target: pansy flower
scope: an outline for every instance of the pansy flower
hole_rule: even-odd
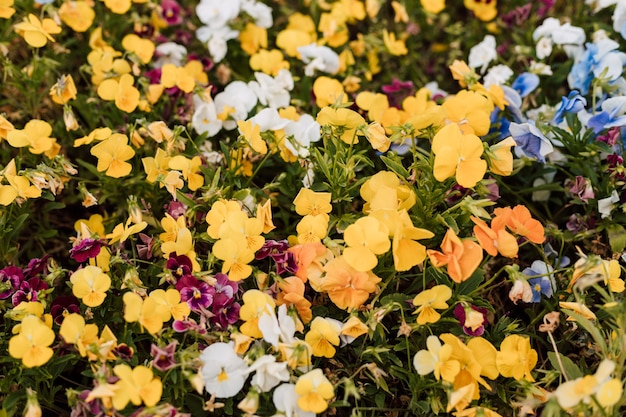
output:
[[[459,320],[459,324],[463,329],[464,333],[470,336],[481,336],[484,332],[484,326],[488,323],[487,316],[488,310],[483,307],[478,307],[474,305],[461,303],[454,308],[453,315]]]
[[[205,384],[205,388],[208,393],[218,398],[229,398],[238,394],[243,387],[248,375],[248,366],[244,360],[235,352],[233,342],[228,343],[218,342],[212,344],[203,350],[200,355],[200,359],[203,363],[202,370],[202,378]]]
[[[21,268],[14,266],[8,266],[0,270],[0,300],[6,299],[12,296],[15,291],[19,289],[20,285],[24,278],[24,274]]]
[[[8,351],[11,357],[21,360],[24,367],[29,368],[42,366],[50,360],[53,355],[53,349],[49,347],[55,340],[55,334],[50,327],[43,322],[39,317],[32,315],[28,315],[22,320],[19,333],[10,338],[8,346]]]
[[[441,244],[442,251],[430,250],[426,251],[434,267],[438,267],[447,266],[448,274],[452,280],[458,283],[465,281],[471,276],[483,260],[482,249],[478,244],[468,239],[460,239],[456,234],[453,229],[448,229]]]

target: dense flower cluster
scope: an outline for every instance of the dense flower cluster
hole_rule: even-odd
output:
[[[626,123],[626,4],[623,0],[582,2],[466,0],[340,0],[289,2],[274,0],[0,0],[0,303],[1,323],[0,398],[3,416],[208,416],[422,415],[487,416],[622,415],[626,405],[624,389],[626,318],[623,272],[626,255],[626,177],[623,134]]]

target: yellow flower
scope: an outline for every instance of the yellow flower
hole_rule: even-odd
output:
[[[14,4],[14,0],[0,0],[0,18],[9,19],[15,13],[15,9],[12,7]]]
[[[296,213],[302,216],[309,215],[315,216],[320,215],[327,215],[332,211],[331,200],[331,193],[327,192],[315,192],[307,188],[301,188],[293,202],[295,206]]]
[[[311,323],[310,329],[305,336],[305,342],[311,346],[314,356],[332,358],[336,352],[335,346],[338,346],[340,342],[339,336],[341,332],[341,327],[337,322],[318,316]]]
[[[537,352],[531,348],[529,338],[516,335],[509,335],[503,340],[496,358],[496,362],[497,368],[501,375],[505,377],[512,377],[517,380],[526,379],[527,381],[534,382],[531,371],[536,365],[538,358]]]
[[[334,395],[334,388],[330,382],[319,368],[316,368],[299,377],[295,385],[295,390],[299,397],[297,403],[300,408],[306,412],[316,413],[321,413],[328,408],[328,400],[332,399]]]
[[[268,75],[277,76],[282,69],[289,69],[290,65],[288,61],[285,60],[281,51],[276,49],[268,50],[262,49],[251,56],[249,62],[250,68],[256,71],[260,71]]]
[[[79,0],[68,0],[63,3],[59,9],[59,16],[64,23],[76,32],[85,32],[92,24],[95,18],[95,12],[91,2]]]
[[[97,170],[101,172],[106,171],[105,175],[115,178],[119,178],[128,175],[132,169],[132,165],[126,161],[130,159],[135,155],[135,151],[128,144],[128,140],[127,136],[123,134],[115,133],[108,138],[91,148],[90,153],[98,158]]]
[[[419,375],[426,375],[433,372],[437,381],[442,380],[452,383],[461,370],[461,366],[459,361],[452,359],[452,345],[448,344],[442,345],[437,336],[431,335],[426,340],[427,349],[419,350],[413,359],[413,364]]]
[[[389,231],[385,224],[370,215],[359,219],[354,223],[348,226],[344,232],[344,241],[348,247],[343,250],[343,257],[348,264],[356,270],[362,272],[371,270],[377,265],[378,261],[376,255],[380,255],[385,253],[390,249],[391,245],[389,238]]]
[[[124,14],[130,9],[132,2],[131,0],[104,0],[105,6],[115,14]]]
[[[85,136],[74,141],[74,147],[82,146],[83,145],[90,144],[95,141],[101,141],[106,139],[110,137],[112,134],[111,128],[105,127],[103,128],[97,128],[88,134],[90,135]]]
[[[250,276],[252,272],[252,268],[249,264],[254,258],[254,252],[248,248],[245,237],[239,238],[227,238],[218,240],[213,247],[212,252],[215,257],[224,261],[221,272],[229,275],[229,279],[233,281],[239,281]]]
[[[127,34],[122,40],[122,47],[127,51],[135,54],[140,60],[144,65],[150,62],[153,56],[155,49],[155,45],[151,40],[142,38],[135,34]]]
[[[53,351],[49,346],[54,342],[55,336],[54,332],[39,317],[32,315],[28,315],[21,321],[20,332],[9,340],[8,351],[12,358],[21,359],[24,367],[29,368],[41,366],[48,362],[53,355]]]
[[[390,140],[385,133],[384,127],[378,123],[373,123],[368,125],[367,130],[367,138],[371,145],[374,149],[380,152],[386,152],[389,148],[391,144]]]
[[[189,190],[194,191],[201,187],[204,183],[204,176],[201,174],[200,169],[202,162],[199,156],[194,156],[191,160],[181,155],[177,155],[169,159],[168,168],[180,171],[183,177],[187,182]]]
[[[144,300],[137,294],[133,292],[127,292],[123,294],[124,310],[124,320],[129,323],[138,322],[142,328],[146,330],[151,334],[156,334],[162,329],[163,325],[162,314],[158,314],[162,309],[162,305],[155,299],[148,297]]]
[[[406,210],[402,209],[398,215],[398,221],[393,232],[392,249],[395,271],[406,271],[424,261],[426,257],[426,247],[415,240],[433,238],[433,233],[425,229],[415,227],[412,222]]]
[[[464,0],[464,4],[467,9],[473,12],[475,16],[479,19],[483,21],[489,21],[493,19],[497,16],[497,0]]]
[[[6,139],[9,132],[15,129],[12,123],[6,119],[3,115],[0,114],[0,142],[2,139]]]
[[[383,31],[383,40],[386,47],[391,55],[398,56],[406,55],[408,52],[404,40],[396,39],[395,33],[389,33],[385,28]]]
[[[0,185],[0,204],[5,206],[11,204],[16,199],[36,198],[41,196],[41,189],[31,184],[27,177],[17,175],[14,158],[7,165],[0,176],[0,182],[3,174],[9,183],[8,185]]]
[[[337,102],[343,103],[347,103],[348,99],[344,91],[342,84],[336,79],[325,76],[320,76],[315,81],[313,85],[313,90],[316,100],[317,106],[321,108],[328,106],[333,105]]]
[[[328,229],[328,216],[320,214],[320,215],[305,215],[300,222],[296,225],[297,239],[300,244],[320,242],[327,235]]]
[[[271,200],[268,199],[264,204],[257,204],[256,211],[256,218],[263,224],[263,228],[262,232],[265,234],[275,229],[272,218]]]
[[[29,45],[37,48],[45,46],[48,41],[55,42],[54,38],[50,35],[61,33],[61,28],[51,18],[45,18],[40,21],[38,17],[31,13],[26,17],[24,17],[23,22],[19,23],[14,26],[15,31],[24,38]]]
[[[123,242],[127,239],[132,235],[137,233],[143,230],[147,226],[147,222],[143,221],[131,225],[132,221],[132,217],[129,217],[125,223],[120,223],[115,226],[111,233],[110,233],[105,236],[109,241],[111,245],[116,242]]]
[[[152,184],[156,182],[159,176],[164,177],[168,174],[169,163],[172,158],[162,149],[157,147],[156,153],[154,157],[148,157],[142,158],[142,164],[146,173],[146,181]]]
[[[321,286],[323,291],[327,292],[332,302],[338,307],[343,310],[350,309],[359,309],[366,302],[370,295],[379,289],[377,284],[382,280],[370,271],[360,271],[350,266],[344,257],[338,257],[327,263],[324,268],[326,275]]]
[[[596,316],[587,306],[581,303],[575,302],[559,302],[559,307],[563,309],[569,310],[580,315],[589,320],[595,320]],[[569,316],[566,321],[576,321],[575,317]],[[567,310],[565,313],[567,314]]]
[[[266,142],[262,139],[261,135],[260,126],[251,120],[245,121],[240,120],[236,123],[244,140],[247,141],[251,148],[256,152],[262,155],[266,154],[268,150]]]
[[[173,288],[165,290],[157,289],[149,293],[149,297],[155,301],[161,308],[158,310],[160,318],[164,323],[170,320],[172,317],[176,320],[182,320],[190,314],[190,306],[185,302],[181,302],[181,296],[179,291]]]
[[[74,344],[83,358],[87,355],[87,349],[90,345],[98,342],[98,328],[96,324],[85,324],[85,319],[80,314],[72,313],[64,317],[59,333],[64,339],[66,343]]]
[[[252,55],[262,48],[267,48],[268,42],[267,29],[258,26],[251,22],[247,22],[243,30],[239,34],[239,39],[241,47],[248,55]]]
[[[263,335],[258,326],[258,320],[262,314],[271,314],[270,311],[274,311],[276,305],[274,299],[269,295],[258,290],[253,289],[245,292],[242,297],[243,303],[239,312],[239,317],[244,323],[239,327],[240,332],[247,336],[255,338],[262,338]]]
[[[623,389],[622,385],[622,381],[616,378],[610,378],[616,367],[616,363],[609,359],[604,359],[600,364],[595,374],[577,378],[563,383],[558,387],[554,393],[560,406],[567,410],[571,409],[580,403],[588,404],[592,404],[592,396],[594,396],[598,403],[604,408],[610,407],[618,403],[622,396]]]
[[[369,332],[369,327],[364,323],[356,316],[351,316],[344,324],[341,331],[341,335],[347,336],[352,338],[356,338]]]
[[[46,153],[47,156],[50,152],[54,152],[56,144],[56,139],[49,137],[52,132],[52,127],[48,122],[41,120],[33,119],[26,123],[23,130],[15,129],[8,132],[7,136],[7,140],[12,147],[23,147],[28,146],[31,153],[36,154]]]
[[[462,90],[455,95],[447,97],[441,107],[445,114],[446,119],[450,122],[458,124],[463,133],[468,134],[474,134],[477,136],[482,136],[487,134],[491,125],[490,116],[493,107],[493,103],[483,95],[474,91]]]
[[[57,82],[51,87],[50,91],[50,95],[52,99],[55,103],[63,105],[73,99],[76,99],[77,90],[73,79],[71,75],[62,75]]]
[[[154,376],[152,370],[142,365],[140,365],[132,369],[127,364],[118,364],[113,370],[116,376],[120,378],[115,384],[113,399],[113,405],[117,411],[125,408],[129,402],[136,406],[143,404],[147,407],[151,407],[157,404],[161,398],[163,387],[160,378]]]
[[[176,87],[186,93],[190,93],[194,89],[196,80],[187,70],[185,67],[176,67],[174,64],[168,63],[161,68],[161,84],[166,88]]]
[[[413,299],[413,305],[419,308],[412,314],[419,314],[417,318],[417,323],[421,325],[437,322],[441,316],[435,309],[445,309],[449,307],[447,301],[452,297],[452,291],[447,285],[437,285],[427,290],[424,290]]]
[[[107,295],[106,293],[109,289],[111,285],[111,278],[98,267],[90,265],[78,270],[71,275],[70,280],[72,284],[72,292],[77,298],[81,299],[84,304],[89,307],[95,307],[102,304]]]
[[[368,213],[373,212],[380,208],[399,210],[404,209],[408,210],[415,204],[416,200],[415,192],[408,186],[402,183],[396,174],[390,171],[380,171],[369,178],[360,188],[360,195],[365,201],[363,208],[363,213]]]
[[[476,135],[470,134],[463,134],[457,124],[448,124],[437,132],[432,142],[432,151],[435,156],[434,167],[434,176],[439,181],[443,181],[448,178],[455,176],[458,184],[465,188],[473,188],[483,177],[487,168],[487,163],[481,157],[484,149],[482,142]]]
[[[229,215],[229,212],[241,212],[241,205],[237,201],[231,200],[217,200],[211,207],[205,218],[206,222],[209,224],[207,232],[210,237],[214,239],[220,239],[220,230],[226,221]]]
[[[136,109],[139,103],[140,94],[138,89],[134,85],[134,77],[126,72],[119,77],[119,81],[115,79],[107,79],[101,82],[98,86],[97,92],[98,96],[104,100],[110,101],[114,100],[116,107],[125,112],[130,113]]]
[[[341,108],[335,109],[331,107],[323,107],[317,116],[317,122],[322,126],[331,126],[335,134],[344,142],[349,145],[359,141],[356,137],[357,128],[365,124],[365,121],[361,115],[354,111],[346,108]]]
[[[426,11],[430,13],[437,14],[441,12],[441,11],[445,9],[445,0],[420,0],[420,2],[422,6]]]
[[[489,170],[493,173],[498,175],[507,176],[511,175],[513,170],[513,155],[510,149],[517,144],[511,136],[493,145],[489,149],[487,153],[488,157]]]

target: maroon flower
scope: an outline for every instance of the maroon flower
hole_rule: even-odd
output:
[[[153,357],[152,364],[154,368],[164,372],[172,368],[176,365],[176,361],[174,356],[178,342],[174,340],[164,347],[160,347],[152,343],[150,352],[152,357]]]
[[[278,241],[272,240],[267,240],[261,249],[255,254],[255,259],[260,260],[270,256],[276,263],[277,274],[280,275],[286,272],[294,275],[297,270],[297,265],[293,253],[286,251],[290,248],[287,240],[282,240]]]
[[[48,274],[48,267],[47,262],[51,255],[46,255],[41,258],[34,258],[30,260],[26,268],[24,268],[24,277],[28,279],[36,276],[40,274]]]
[[[56,297],[51,303],[50,312],[52,316],[55,323],[59,325],[63,322],[63,320],[68,314],[80,312],[79,306],[80,302],[74,295],[70,295]]]
[[[408,96],[412,96],[415,92],[414,85],[412,81],[401,81],[395,78],[394,77],[391,84],[387,85],[383,85],[381,88],[383,92],[387,95],[389,102],[390,106],[400,108],[403,100]]]
[[[148,260],[152,258],[153,254],[153,249],[155,241],[154,237],[141,233],[139,233],[139,237],[143,244],[137,244],[138,255],[141,259]]]
[[[596,139],[599,141],[606,143],[611,146],[612,146],[616,145],[619,141],[621,134],[621,128],[619,127],[616,127],[609,129],[605,135],[598,136]]]
[[[484,325],[487,324],[487,315],[488,311],[486,308],[469,305],[458,304],[453,311],[454,316],[459,320],[459,324],[463,329],[464,333],[471,336],[481,336],[484,332]]]
[[[181,295],[181,301],[186,302],[192,310],[197,311],[208,308],[212,304],[214,291],[212,289],[206,282],[198,280],[198,279],[191,275],[185,275],[176,283],[176,287],[179,291]]]
[[[22,282],[24,278],[24,274],[22,270],[18,267],[14,266],[8,266],[0,270],[0,300],[9,298],[13,295],[15,291],[19,289]]]
[[[12,302],[14,306],[18,305],[23,302],[39,301],[39,292],[43,291],[49,288],[47,284],[39,278],[35,277],[30,279],[26,281],[21,282],[19,289],[13,294],[12,298]]]
[[[169,269],[175,277],[179,279],[184,276],[191,275],[193,266],[190,258],[184,255],[176,255],[172,253],[169,258],[166,265],[167,269]],[[181,290],[177,286],[177,289]]]
[[[78,244],[72,247],[69,252],[71,258],[80,263],[87,261],[88,259],[95,258],[99,254],[104,242],[98,239],[86,238],[81,240]]]
[[[166,22],[171,26],[178,25],[182,22],[181,7],[175,0],[162,0],[161,5],[162,10],[161,15]]]

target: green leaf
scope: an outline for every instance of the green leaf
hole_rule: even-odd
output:
[[[576,364],[569,358],[559,353],[552,352],[548,352],[548,358],[554,369],[565,373],[564,377],[571,380],[584,376],[582,372]],[[559,364],[559,357],[563,368],[562,370]]]
[[[389,169],[404,179],[408,178],[410,175],[406,169],[399,161],[397,157],[393,159],[383,155],[380,157],[381,159]]]
[[[623,251],[626,247],[626,229],[621,225],[616,223],[612,223],[607,226],[608,237],[611,249],[614,253],[619,253]]]

